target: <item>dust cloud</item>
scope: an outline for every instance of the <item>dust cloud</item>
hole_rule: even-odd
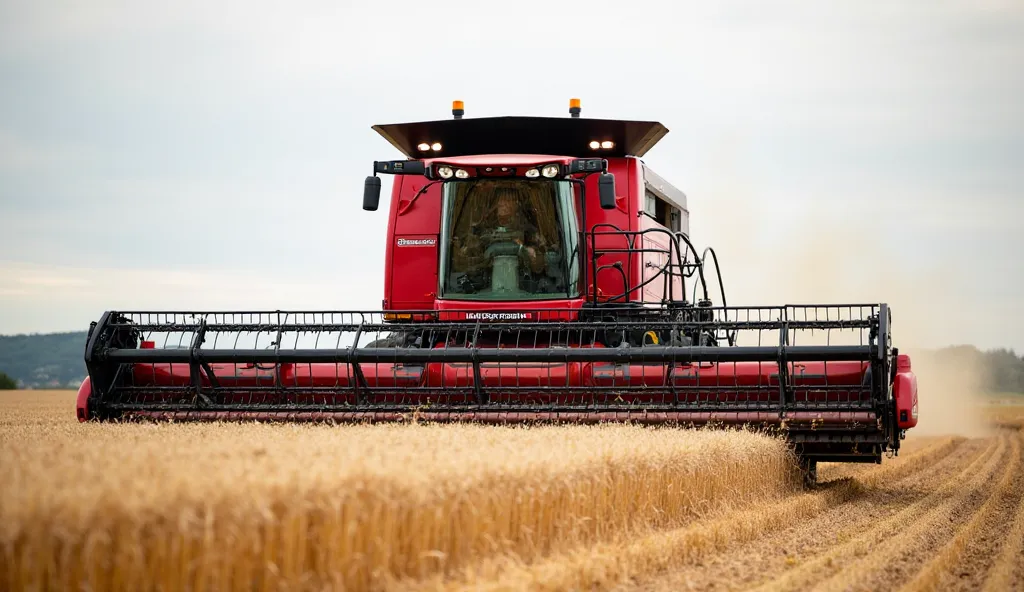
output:
[[[912,369],[918,380],[920,416],[918,425],[910,433],[919,436],[944,435],[960,435],[970,437],[981,437],[991,434],[991,429],[980,408],[983,403],[982,391],[987,370],[980,358],[967,350],[958,349],[944,352],[926,351],[909,351],[912,363]]]
[[[698,249],[711,244],[719,254],[729,306],[753,305],[887,303],[891,308],[893,345],[909,355],[919,384],[919,424],[908,436],[948,434],[980,437],[987,431],[980,408],[986,369],[979,358],[958,350],[940,355],[934,350],[960,344],[957,337],[956,311],[971,310],[964,294],[951,290],[950,269],[926,255],[910,260],[895,256],[893,251],[908,252],[898,225],[906,220],[885,219],[883,208],[825,200],[766,195],[751,185],[742,171],[734,170],[733,162],[715,168],[713,187],[700,188],[690,199],[692,235]],[[858,343],[860,332],[849,331],[842,335],[818,331],[816,335],[800,336],[802,343]],[[934,245],[913,245],[925,253]]]

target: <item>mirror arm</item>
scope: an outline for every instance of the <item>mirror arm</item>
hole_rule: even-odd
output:
[[[379,205],[381,189],[381,180],[375,175],[380,174],[402,174],[423,175],[427,173],[427,167],[422,161],[416,160],[399,161],[374,161],[373,166],[374,175],[366,177],[364,184],[363,209],[369,211],[376,211]]]

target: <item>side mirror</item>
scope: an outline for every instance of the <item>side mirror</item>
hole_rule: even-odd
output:
[[[599,200],[601,208],[606,210],[615,208],[615,190],[614,175],[610,173],[604,173],[599,176],[598,182],[599,196]]]
[[[363,205],[363,209],[369,211],[373,211],[377,210],[379,204],[381,188],[381,178],[374,176],[368,176],[365,181],[364,188]]]

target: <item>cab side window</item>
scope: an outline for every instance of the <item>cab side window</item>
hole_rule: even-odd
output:
[[[645,190],[644,203],[644,212],[653,218],[660,224],[674,232],[679,232],[682,230],[681,217],[681,212],[678,208],[671,205],[649,190]]]

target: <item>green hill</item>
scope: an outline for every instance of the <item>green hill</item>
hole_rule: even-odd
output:
[[[18,381],[20,388],[77,388],[86,374],[84,354],[87,332],[60,333],[0,336],[0,370]]]

